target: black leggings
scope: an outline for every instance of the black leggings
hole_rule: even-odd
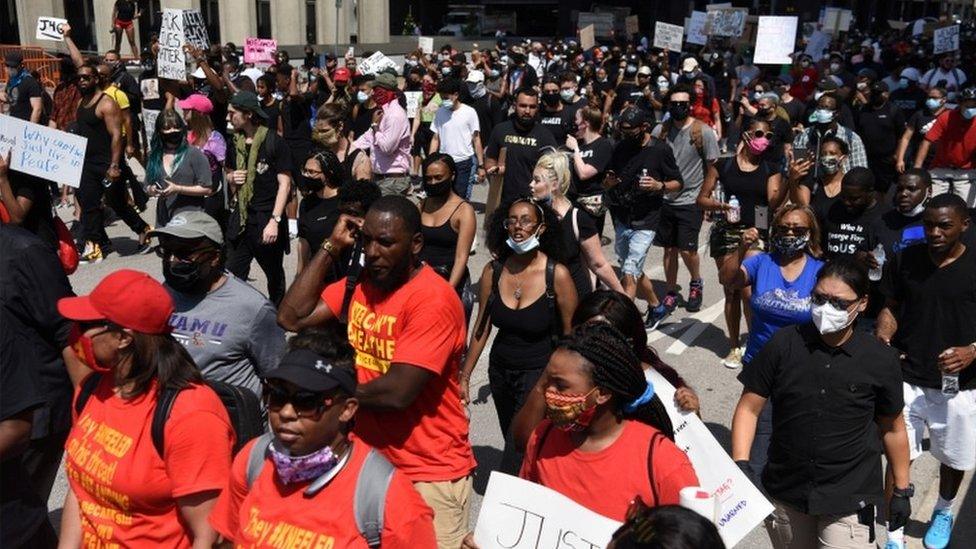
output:
[[[263,228],[249,223],[240,236],[228,244],[228,258],[226,267],[232,274],[245,281],[247,280],[252,260],[256,259],[267,279],[269,299],[277,306],[285,294],[285,275],[283,266],[284,248],[281,243],[282,238],[288,239],[287,225],[283,231],[279,223],[278,241],[271,244],[262,244],[262,236]]]
[[[104,228],[104,211],[102,205],[103,195],[106,202],[135,234],[140,235],[149,227],[146,223],[128,202],[128,195],[125,181],[120,177],[107,188],[103,186],[104,173],[96,170],[87,170],[83,173],[77,193],[77,198],[81,207],[81,222],[83,229],[84,239],[102,245],[111,244]]]
[[[511,439],[511,424],[516,414],[523,406],[528,395],[540,378],[545,369],[535,369],[521,370],[500,368],[489,365],[488,373],[490,389],[505,442],[501,464],[499,470],[509,474],[518,474],[521,464],[523,455],[515,449]]]

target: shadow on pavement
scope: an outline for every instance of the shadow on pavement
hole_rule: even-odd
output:
[[[503,453],[501,449],[491,447],[483,446],[473,446],[474,455],[477,462],[477,466],[473,473],[473,488],[476,493],[483,496],[485,492],[491,471],[499,469],[501,462]]]

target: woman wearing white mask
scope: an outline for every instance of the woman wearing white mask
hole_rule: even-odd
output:
[[[856,318],[867,309],[870,284],[864,267],[851,258],[837,258],[820,269],[810,300],[812,321],[780,329],[738,378],[745,385],[732,422],[732,457],[746,473],[763,486],[777,507],[766,526],[774,547],[876,547],[873,534],[876,508],[886,502],[880,458],[882,449],[893,471],[895,490],[888,507],[888,547],[903,548],[901,530],[911,514],[910,498],[914,489],[909,481],[909,445],[904,421],[900,368],[898,354],[871,335],[853,329]],[[773,404],[772,431],[768,462],[762,472],[749,466],[750,452],[761,410],[768,399]]]
[[[521,459],[510,443],[509,431],[512,420],[545,368],[557,339],[571,330],[571,319],[577,303],[577,294],[570,271],[558,262],[563,256],[563,242],[556,213],[548,206],[523,196],[496,209],[489,224],[487,244],[495,260],[486,265],[480,279],[479,299],[480,307],[461,374],[461,398],[466,404],[473,400],[469,389],[470,377],[488,340],[492,325],[499,330],[490,352],[488,378],[501,429],[506,441],[501,470],[513,474],[517,471]]]

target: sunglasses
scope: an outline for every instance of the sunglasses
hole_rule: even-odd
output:
[[[760,129],[756,129],[748,134],[751,137],[757,139],[765,137],[771,137],[770,133]]]
[[[289,402],[299,418],[317,416],[333,405],[335,399],[323,393],[299,390],[293,393],[278,385],[265,383],[263,389],[263,400],[268,410],[277,412],[283,408]]]
[[[174,257],[179,261],[184,262],[189,262],[199,258],[203,255],[209,252],[215,252],[217,251],[209,248],[203,248],[187,250],[176,250],[165,248],[162,246],[156,246],[154,250],[157,256],[163,259]]]
[[[810,228],[806,227],[792,226],[780,225],[775,227],[774,228],[774,232],[778,234],[792,234],[798,236],[805,236],[810,234]]]
[[[859,301],[858,299],[844,299],[815,292],[811,296],[811,302],[816,305],[822,305],[829,303],[836,308],[842,310],[847,310],[852,305]]]

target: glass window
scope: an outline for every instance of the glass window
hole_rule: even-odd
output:
[[[256,0],[257,16],[257,37],[262,38],[272,38],[271,29],[271,4],[270,0]]]
[[[220,25],[219,0],[203,0],[199,3],[202,16],[206,25],[208,37],[211,44],[220,44]]]
[[[305,38],[307,44],[317,44],[317,25],[316,10],[317,0],[305,0],[306,10],[306,15]]]

